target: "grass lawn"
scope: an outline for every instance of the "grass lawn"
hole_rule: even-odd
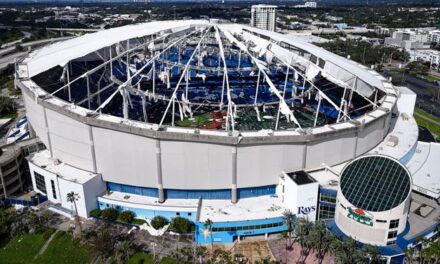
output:
[[[14,238],[2,248],[0,250],[0,264],[22,264],[33,263],[34,257],[39,251],[44,244],[46,240],[43,233],[29,235],[19,236]]]
[[[59,232],[49,245],[45,252],[36,259],[33,263],[40,264],[61,263],[65,264],[74,263],[90,263],[93,258],[93,253],[89,245],[82,245],[76,240],[72,239],[72,236],[64,232]]]
[[[148,264],[153,264],[153,256],[149,254],[141,253],[137,253],[133,255],[127,263],[128,264],[141,264],[139,263]]]
[[[436,82],[436,81],[440,81],[440,78],[436,76],[432,75],[428,75],[427,77],[426,75],[426,79],[429,81]]]
[[[415,112],[426,117],[436,121],[439,122],[440,122],[440,117],[435,116],[426,112],[419,108],[415,108]]]
[[[415,116],[416,121],[418,125],[426,127],[432,133],[436,135],[437,135],[438,138],[440,138],[440,126],[439,126],[419,117]]]

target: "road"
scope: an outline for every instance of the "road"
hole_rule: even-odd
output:
[[[417,99],[416,106],[422,109],[427,112],[440,117],[440,102],[433,100],[432,96],[429,92],[429,87],[436,87],[436,85],[432,82],[427,81],[408,74],[398,73],[384,73],[385,77],[391,76],[395,77],[399,77],[404,76],[405,82],[403,85],[406,86],[417,94]],[[440,87],[437,86],[437,89],[440,89]]]

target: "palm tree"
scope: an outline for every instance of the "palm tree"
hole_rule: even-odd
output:
[[[301,247],[301,251],[300,260],[301,263],[304,263],[313,245],[310,238],[310,231],[311,231],[313,227],[313,223],[311,223],[308,219],[304,218],[298,218],[297,221],[297,225],[295,229],[296,240],[297,240]]]
[[[289,240],[289,243],[288,248],[290,249],[292,246],[291,240],[292,240],[293,222],[294,214],[289,210],[285,210],[282,215],[283,215],[283,218],[285,225],[286,223],[288,236]]]
[[[380,263],[380,252],[378,247],[376,246],[365,245],[362,249],[363,251],[366,255],[368,259],[368,262],[372,264],[376,264]]]
[[[317,253],[317,256],[321,264],[326,254],[331,248],[331,244],[334,240],[335,238],[333,234],[327,230],[327,229],[323,221],[318,221],[310,231],[309,237],[312,244]]]
[[[213,221],[208,218],[204,223],[204,225],[205,231],[209,232],[211,241],[211,248],[213,251],[213,240],[212,229]]]
[[[75,212],[75,219],[76,225],[79,229],[79,232],[80,234],[82,230],[80,221],[79,220],[78,212],[76,202],[77,201],[79,200],[79,195],[76,193],[72,191],[68,193],[67,194],[67,201],[74,204]]]
[[[287,263],[287,257],[288,243],[288,239],[289,237],[288,232],[282,232],[281,235],[283,239],[284,237],[285,241],[285,263]]]

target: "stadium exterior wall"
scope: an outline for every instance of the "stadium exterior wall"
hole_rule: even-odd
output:
[[[162,184],[164,189],[230,189],[235,183],[238,188],[262,186],[277,184],[281,171],[307,170],[321,167],[325,164],[331,166],[344,162],[368,151],[382,141],[388,130],[392,111],[383,111],[380,116],[366,123],[347,126],[322,133],[284,136],[280,135],[270,136],[241,137],[237,135],[223,136],[189,133],[177,133],[169,131],[157,131],[119,122],[109,121],[77,113],[71,110],[68,104],[63,105],[61,100],[54,98],[37,97],[28,87],[28,80],[25,85],[19,78],[16,83],[22,89],[29,120],[36,133],[51,152],[52,156],[70,165],[96,173],[101,173],[104,180],[112,182],[136,186],[157,188]]]

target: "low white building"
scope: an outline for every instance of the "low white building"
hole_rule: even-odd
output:
[[[399,29],[391,33],[393,34],[389,37],[385,38],[385,45],[400,48],[407,50],[413,50],[429,48],[428,31],[423,29]]]
[[[428,41],[431,43],[439,43],[440,41],[440,30],[434,30],[429,32]]]
[[[75,212],[75,205],[67,200],[67,194],[73,192],[78,195],[78,199],[76,203],[78,215],[82,217],[88,217],[91,210],[97,208],[96,197],[106,192],[106,186],[102,179],[101,175],[71,166],[51,157],[48,150],[35,153],[28,158],[33,188],[37,192],[47,196],[49,201],[55,204],[59,204],[63,208],[67,208],[73,216]]]
[[[293,7],[298,8],[317,8],[317,2],[306,2],[302,5],[296,5]]]
[[[440,64],[440,51],[435,50],[431,49],[426,49],[428,50],[415,50],[409,51],[410,59],[410,61],[419,61],[428,62],[432,65],[436,65],[438,67]]]

